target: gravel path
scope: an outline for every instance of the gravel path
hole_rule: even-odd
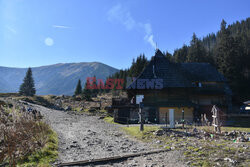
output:
[[[39,111],[44,115],[45,119],[58,134],[59,142],[59,157],[58,162],[67,162],[83,160],[90,159],[101,158],[113,156],[147,151],[156,149],[149,145],[130,138],[119,129],[118,125],[112,124],[107,123],[100,119],[96,116],[70,114],[63,111],[54,110],[44,107],[37,105],[31,105]],[[182,155],[177,151],[170,151],[162,153],[132,158],[122,162],[112,164],[102,165],[103,166],[172,166],[184,166],[180,160]]]

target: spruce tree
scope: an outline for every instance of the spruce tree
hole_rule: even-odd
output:
[[[23,81],[23,82],[20,87],[19,92],[20,95],[31,96],[35,95],[36,92],[34,84],[34,80],[32,76],[32,72],[31,68],[27,68],[29,69],[27,70],[26,75]]]
[[[237,80],[240,74],[240,70],[241,66],[239,65],[242,58],[242,56],[240,44],[238,40],[233,38],[230,34],[229,30],[226,27],[226,22],[223,20],[221,24],[221,30],[220,30],[218,43],[216,49],[216,61],[219,71],[226,76],[226,78],[230,80],[230,81]]]
[[[187,62],[188,48],[188,46],[186,45],[182,45],[184,46],[180,49],[175,50],[173,56],[174,61],[177,63],[182,63]]]
[[[174,62],[172,54],[167,51],[162,53],[164,54],[162,55],[166,55],[165,56],[168,60],[172,62],[173,60]]]
[[[99,92],[99,90],[97,86],[98,82],[97,84],[97,81],[95,74],[94,76],[93,79],[94,77],[93,86],[94,84],[94,89],[91,90],[91,93],[92,97],[96,97]]]
[[[81,80],[79,79],[74,93],[75,97],[77,95],[80,95],[82,92]]]
[[[87,86],[89,83],[88,79],[87,82],[86,82],[83,90],[82,91],[82,98],[88,101],[89,101],[93,100],[91,98],[91,90],[87,88]]]
[[[129,71],[129,75],[132,77],[138,77],[143,70],[144,68],[148,63],[148,61],[144,54],[140,54],[139,58],[138,56],[135,62],[134,58],[133,61]]]
[[[242,67],[244,67],[243,62],[244,61],[243,56],[243,51],[242,47],[240,43],[241,39],[231,36],[229,29],[226,26],[226,22],[223,20],[221,24],[221,29],[219,33],[219,37],[215,52],[216,54],[216,62],[219,70],[229,81],[230,85],[234,92],[234,94],[238,96],[238,95],[242,94],[247,91],[246,87],[242,86],[246,83],[243,79],[242,81],[243,77]],[[242,92],[241,87],[245,88]]]
[[[190,46],[188,50],[187,61],[190,62],[205,62],[206,60],[206,51],[204,47],[201,42],[201,40],[197,38],[196,34],[194,32],[192,39],[190,43]]]

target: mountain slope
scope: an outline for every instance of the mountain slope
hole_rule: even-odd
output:
[[[33,75],[37,92],[38,95],[53,94],[58,95],[63,94],[68,95],[72,95],[76,86],[78,79],[81,79],[82,83],[85,83],[87,77],[93,77],[94,75],[99,79],[104,79],[110,75],[118,71],[118,70],[114,68],[104,64],[96,62],[90,63],[70,63],[50,65],[46,66],[36,67],[32,68]],[[0,67],[0,92],[17,92],[21,83],[22,83],[24,77],[27,70],[27,68],[18,68]]]

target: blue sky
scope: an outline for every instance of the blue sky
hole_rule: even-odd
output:
[[[110,0],[0,0],[0,66],[19,67],[32,67],[59,63],[76,62],[91,62],[95,61],[107,64],[116,68],[126,68],[130,66],[132,59],[137,57],[140,53],[144,53],[149,58],[153,55],[156,46],[163,51],[168,51],[173,54],[174,49],[182,47],[183,44],[188,44],[194,31],[200,37],[219,30],[221,20],[225,19],[228,24],[245,19],[250,16],[250,1],[248,0],[185,0]]]

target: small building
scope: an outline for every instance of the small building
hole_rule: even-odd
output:
[[[113,112],[114,121],[123,124],[134,123],[138,123],[139,117],[138,113],[139,107],[139,105],[133,104],[132,105],[128,98],[112,98],[112,107],[114,114]]]
[[[144,95],[143,104],[143,109],[146,118],[149,122],[162,124],[169,123],[172,121],[179,122],[182,120],[182,112],[184,109],[184,119],[189,122],[198,121],[201,114],[206,114],[207,118],[211,120],[211,110],[213,105],[217,105],[223,112],[230,112],[232,107],[231,102],[231,91],[224,76],[217,71],[213,66],[208,63],[174,63],[169,61],[162,53],[159,49],[157,49],[155,55],[141,73],[127,88],[128,97],[131,101],[136,95]]]

